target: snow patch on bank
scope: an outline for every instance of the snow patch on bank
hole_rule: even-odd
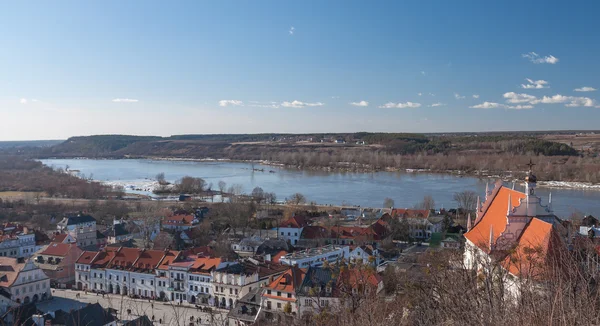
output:
[[[538,181],[538,185],[542,187],[553,188],[569,188],[574,189],[595,190],[600,190],[600,184],[595,184],[584,182],[576,182],[556,181]]]

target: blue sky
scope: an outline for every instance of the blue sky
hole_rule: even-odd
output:
[[[600,75],[598,31],[600,3],[593,1],[391,1],[387,2],[343,1],[181,1],[177,2],[97,1],[24,2],[0,3],[0,140],[61,139],[76,135],[118,133],[148,135],[165,135],[194,133],[327,132],[377,131],[408,132],[573,129],[600,129]]]

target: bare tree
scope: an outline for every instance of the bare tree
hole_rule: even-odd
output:
[[[471,211],[475,210],[477,201],[477,197],[476,193],[472,191],[467,190],[465,191],[455,193],[453,197],[455,202],[456,201],[459,207],[468,212]]]
[[[257,186],[252,190],[251,195],[255,201],[259,204],[262,203],[265,198],[265,194],[264,190],[260,187]]]
[[[306,203],[306,198],[303,194],[299,193],[295,193],[290,197],[291,198],[287,201],[297,207],[298,205]]]
[[[383,204],[384,208],[393,208],[395,204],[394,200],[388,197],[387,196],[384,200]]]
[[[419,209],[430,210],[435,208],[435,201],[431,195],[425,195],[422,201],[415,206]]]

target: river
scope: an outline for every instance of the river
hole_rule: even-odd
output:
[[[280,201],[297,192],[304,194],[309,201],[321,204],[346,205],[359,205],[365,207],[381,207],[386,197],[393,198],[396,207],[405,208],[412,207],[427,195],[432,195],[437,207],[452,208],[457,206],[452,197],[454,193],[466,190],[472,190],[483,196],[487,180],[492,185],[494,180],[465,176],[425,173],[387,172],[360,173],[301,170],[255,164],[253,168],[264,169],[264,172],[253,171],[251,163],[225,162],[208,162],[136,159],[112,160],[75,159],[48,159],[41,160],[44,164],[57,168],[64,168],[68,166],[70,170],[79,170],[79,174],[99,181],[142,189],[141,193],[151,194],[149,189],[157,174],[163,172],[167,180],[172,182],[186,175],[203,178],[216,189],[220,180],[226,182],[228,187],[234,184],[242,185],[244,193],[250,193],[254,187],[259,186],[267,192],[274,192]],[[561,217],[568,217],[574,212],[600,216],[600,190],[538,188],[537,194],[546,201],[551,191],[555,214]],[[516,189],[522,191],[523,185],[517,185]]]

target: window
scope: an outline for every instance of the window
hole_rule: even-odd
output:
[[[124,282],[126,282],[126,276],[124,276],[123,279]]]
[[[117,275],[116,278],[117,281],[119,281],[119,275]]]
[[[144,283],[144,279],[142,279],[141,282],[142,286]]]
[[[310,306],[312,304],[312,300],[310,299],[305,299],[305,306]]]
[[[267,294],[271,294],[271,290],[267,290]]]
[[[235,289],[235,295],[238,295],[238,289]]]
[[[271,301],[267,301],[267,310],[271,310]]]
[[[233,294],[233,289],[231,288],[229,288],[229,291],[230,295]]]
[[[291,232],[288,232],[288,236],[292,235],[291,234]]]
[[[135,283],[135,279],[133,277],[131,280],[132,283]]]
[[[152,283],[154,283],[152,279],[150,282],[151,287],[152,286],[155,285]]]
[[[291,293],[287,293],[287,298],[292,298],[292,294]]]
[[[282,237],[284,234],[284,232],[281,232]]]
[[[95,272],[94,274],[94,278],[97,278],[97,274]]]
[[[190,286],[190,291],[193,291],[194,289],[194,288],[191,284]]]
[[[282,305],[281,304],[279,301],[277,304],[277,308],[279,308],[280,309]]]
[[[296,232],[293,234],[296,236],[299,234]]]

